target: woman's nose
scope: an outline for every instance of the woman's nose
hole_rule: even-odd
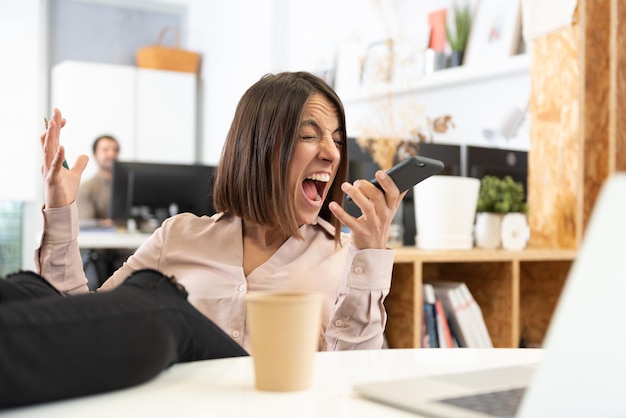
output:
[[[320,150],[319,154],[320,158],[331,161],[334,161],[340,158],[340,151],[337,146],[332,136],[325,136],[321,142],[320,140]]]

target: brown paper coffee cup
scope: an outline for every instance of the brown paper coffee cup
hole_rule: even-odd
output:
[[[323,295],[316,293],[292,291],[278,292],[255,292],[247,295],[247,323],[255,375],[255,388],[265,391],[296,391],[308,389],[311,384],[314,358],[320,333]]]

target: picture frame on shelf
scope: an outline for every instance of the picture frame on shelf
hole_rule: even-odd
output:
[[[521,0],[504,1],[500,0],[478,0],[473,18],[467,47],[464,58],[464,65],[485,64],[491,62],[501,60],[516,54],[518,50],[521,38]]]
[[[360,81],[361,75],[361,70],[363,58],[363,47],[360,43],[352,42],[345,42],[339,47],[337,55],[334,82],[334,88],[344,101],[352,99],[358,95],[361,89]]]
[[[359,82],[360,86],[370,86],[384,83],[389,84],[393,81],[394,65],[394,41],[391,39],[383,39],[370,43],[365,49],[360,67]]]

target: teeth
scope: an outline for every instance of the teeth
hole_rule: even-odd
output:
[[[315,173],[317,174],[313,174],[307,177],[307,179],[316,180],[314,181],[329,182],[330,180],[330,174],[326,173]]]

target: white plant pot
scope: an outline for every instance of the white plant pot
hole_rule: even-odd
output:
[[[502,248],[509,250],[521,250],[525,248],[528,242],[530,235],[530,229],[528,224],[526,215],[522,213],[508,213],[502,218],[501,233],[501,240]]]
[[[480,212],[476,214],[476,220],[474,229],[475,243],[477,247],[487,249],[495,249],[500,247],[501,243],[501,226],[503,215],[498,213]]]
[[[480,180],[475,178],[455,176],[439,176],[431,176],[414,187],[416,226],[417,232],[416,243],[419,248],[431,250],[446,249],[471,249],[473,245],[473,228],[480,185]]]

